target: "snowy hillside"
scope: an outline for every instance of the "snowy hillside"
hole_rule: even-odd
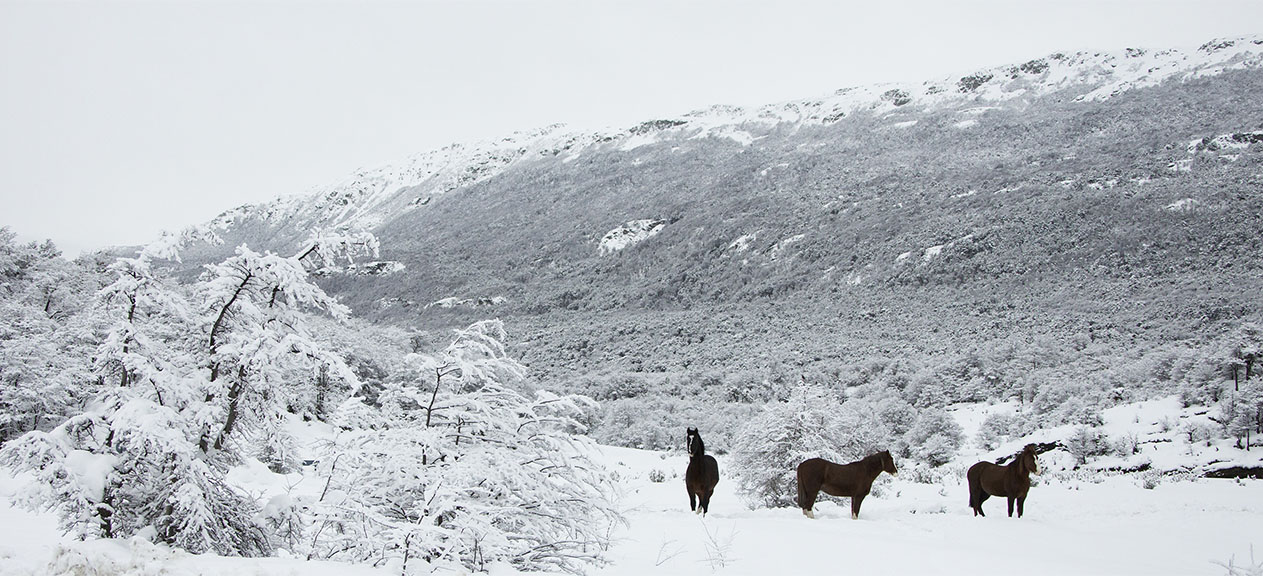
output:
[[[478,144],[455,145],[362,173],[316,193],[233,210],[215,221],[223,245],[191,247],[184,255],[186,278],[243,244],[280,252],[296,250],[314,229],[369,227],[381,240],[380,260],[340,274],[324,270],[320,283],[366,320],[425,330],[461,326],[492,315],[517,331],[524,361],[548,385],[562,390],[591,375],[679,381],[712,371],[743,382],[767,380],[780,363],[799,373],[834,373],[845,359],[984,354],[1005,340],[1117,338],[1109,350],[1151,350],[1175,340],[1206,343],[1259,313],[1260,262],[1249,240],[1263,224],[1257,189],[1263,153],[1255,114],[1263,88],[1263,39],[1254,36],[1179,50],[1149,48],[1113,53],[1065,53],[913,84],[851,88],[820,97],[745,109],[725,105],[612,130],[577,133],[559,125]]]
[[[600,133],[575,134],[557,126],[488,143],[450,146],[301,197],[233,210],[212,223],[223,244],[171,236],[134,254],[65,260],[50,246],[21,243],[0,227],[0,438],[0,574],[407,574],[539,571],[603,574],[777,574],[788,570],[969,574],[1000,563],[1034,574],[1259,574],[1263,565],[1247,557],[1263,527],[1263,362],[1263,270],[1258,231],[1263,229],[1263,38],[1246,38],[1183,50],[1058,55],[920,84],[846,89],[826,97],[746,109],[723,106]],[[797,463],[816,456],[847,462],[881,450],[898,462],[898,477],[880,476],[857,521],[838,500],[819,502],[815,521],[795,510]],[[1007,459],[1028,445],[1040,460],[1024,518],[1006,518],[998,496],[977,519],[967,507],[965,471],[975,462]],[[685,427],[699,428],[721,467],[721,482],[706,519],[687,512],[680,445]],[[1216,565],[1236,558],[1246,572]]]
[[[675,117],[648,121],[630,128],[601,130],[593,133],[571,131],[560,125],[514,134],[495,141],[453,145],[419,154],[399,163],[358,172],[343,181],[310,193],[281,198],[267,204],[242,206],[221,214],[211,224],[223,232],[253,218],[275,228],[304,232],[314,228],[373,228],[413,210],[421,209],[438,196],[485,181],[517,166],[546,158],[572,162],[592,150],[610,148],[627,151],[657,142],[676,140],[722,139],[746,146],[771,132],[832,123],[859,112],[880,115],[900,110],[928,111],[972,102],[976,107],[961,113],[963,117],[1005,102],[1021,101],[1064,90],[1075,90],[1075,101],[1097,101],[1166,81],[1202,78],[1233,70],[1257,69],[1263,66],[1263,37],[1248,37],[1211,41],[1197,48],[1156,50],[1137,48],[1117,53],[1056,53],[1040,59],[915,84],[850,87],[824,97],[778,103],[751,109],[720,105]],[[906,127],[915,124],[915,120],[893,124]],[[965,119],[962,128],[976,122]]]

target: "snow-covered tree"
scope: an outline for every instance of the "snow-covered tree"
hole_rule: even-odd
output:
[[[93,357],[94,373],[103,381],[124,388],[143,388],[160,404],[165,403],[163,392],[167,388],[169,395],[181,386],[181,381],[193,360],[188,357],[186,337],[193,329],[190,306],[180,288],[159,278],[154,268],[156,261],[178,259],[178,243],[165,235],[161,240],[145,247],[134,258],[120,257],[108,268],[115,277],[113,282],[100,290],[97,295],[101,310],[115,319]]]
[[[65,260],[51,242],[18,244],[10,230],[0,227],[0,444],[30,430],[50,430],[71,415],[79,403],[96,388],[87,366],[94,336],[93,318],[85,304],[96,280],[91,270]]]
[[[1234,389],[1239,389],[1241,383],[1250,381],[1257,373],[1256,367],[1257,363],[1263,356],[1263,328],[1254,322],[1246,322],[1237,328],[1231,337],[1231,346],[1230,361],[1233,373]]]
[[[1235,439],[1237,447],[1249,450],[1251,446],[1259,444],[1258,437],[1263,428],[1263,386],[1254,381],[1243,383],[1238,390],[1226,390],[1217,406],[1218,415],[1212,418],[1222,426],[1224,434]]]
[[[858,399],[841,402],[838,394],[820,386],[805,384],[792,391],[787,401],[768,405],[760,415],[750,420],[737,435],[729,466],[729,475],[737,485],[738,491],[751,507],[763,506],[776,507],[796,505],[797,491],[796,468],[803,460],[818,457],[839,463],[851,462],[888,447],[893,439],[888,427],[880,418],[872,403]]]
[[[1112,449],[1108,438],[1103,431],[1097,428],[1082,425],[1075,428],[1074,433],[1064,440],[1063,444],[1068,452],[1075,458],[1076,464],[1083,465],[1091,458],[1108,454]]]
[[[963,441],[963,429],[950,414],[940,408],[923,410],[918,416],[915,423],[904,436],[908,446],[910,454],[914,459],[926,462],[932,466],[939,466],[950,461]]]
[[[996,412],[986,416],[980,426],[975,442],[978,447],[988,451],[998,448],[1013,433],[1014,417],[1006,413]]]
[[[358,398],[347,401],[337,415],[340,425],[368,424],[372,427],[346,429],[323,460],[322,473],[327,475],[327,488],[313,508],[317,513],[309,550],[312,556],[381,564],[392,563],[407,571],[414,562],[453,563],[480,570],[495,562],[508,562],[522,569],[578,571],[599,557],[608,543],[608,529],[619,517],[611,502],[613,488],[605,470],[589,458],[594,445],[573,433],[582,431],[581,416],[595,407],[589,399],[538,392],[532,399],[520,393],[523,368],[505,353],[502,323],[485,320],[458,332],[452,344],[435,356],[413,355],[415,380],[392,387],[381,395],[382,411],[373,419]]]
[[[337,355],[307,334],[304,313],[313,309],[344,317],[345,309],[308,280],[304,258],[332,254],[312,246],[292,258],[256,253],[243,246],[226,262],[210,267],[200,284],[189,290],[159,278],[152,263],[175,257],[182,239],[165,237],[133,258],[121,258],[110,268],[116,279],[99,294],[105,310],[116,317],[97,353],[95,372],[106,387],[82,411],[48,433],[34,431],[6,445],[0,456],[4,465],[33,472],[38,480],[26,499],[29,504],[57,509],[67,530],[84,537],[127,537],[143,534],[190,551],[235,555],[268,555],[276,545],[256,501],[225,483],[226,466],[260,445],[277,460],[285,460],[288,445],[280,424],[292,398],[288,376],[325,366],[353,383],[354,376]]]

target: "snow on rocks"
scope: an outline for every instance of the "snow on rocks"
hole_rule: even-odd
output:
[[[1164,208],[1169,211],[1178,212],[1190,212],[1197,208],[1199,202],[1192,198],[1183,198],[1166,205]]]
[[[641,242],[659,233],[665,226],[667,222],[663,220],[649,219],[642,219],[628,222],[606,233],[599,242],[599,252],[603,255],[614,253]]]
[[[318,276],[328,276],[341,274],[351,276],[388,276],[403,270],[407,267],[401,262],[395,261],[375,261],[363,263],[354,263],[337,267],[325,267],[312,272]]]
[[[442,308],[477,308],[500,305],[507,301],[507,298],[500,296],[487,298],[467,298],[449,297],[441,299],[426,305],[425,308],[435,307]]]

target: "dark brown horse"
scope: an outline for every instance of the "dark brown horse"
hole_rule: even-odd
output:
[[[814,518],[813,507],[820,490],[832,496],[851,496],[852,519],[857,519],[862,501],[869,493],[876,477],[883,471],[895,475],[897,471],[891,455],[888,451],[883,451],[850,463],[841,465],[819,458],[815,458],[804,461],[797,468],[798,492],[798,504],[807,517]]]
[[[1003,466],[988,462],[979,462],[969,468],[967,475],[969,490],[969,505],[974,511],[975,516],[985,516],[981,506],[990,495],[1008,497],[1008,516],[1013,517],[1015,500],[1019,519],[1023,515],[1024,502],[1030,488],[1030,473],[1039,474],[1035,446],[1029,443],[1015,458],[1013,462]]]
[[[719,471],[717,462],[714,457],[704,454],[704,444],[701,437],[696,428],[688,428],[686,435],[686,444],[690,457],[689,463],[685,475],[685,481],[689,496],[691,510],[704,516],[708,510],[710,499],[719,480]]]

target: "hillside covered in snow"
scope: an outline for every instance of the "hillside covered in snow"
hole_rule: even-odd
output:
[[[228,211],[212,224],[225,243],[186,251],[191,271],[242,242],[283,252],[297,246],[316,228],[367,227],[381,239],[380,259],[344,274],[329,270],[320,283],[364,318],[426,333],[490,317],[504,318],[525,364],[547,385],[617,400],[654,390],[706,389],[732,400],[763,396],[768,382],[844,376],[866,361],[893,363],[961,385],[988,373],[1028,379],[1087,377],[1087,366],[1065,363],[1086,348],[1122,359],[1114,386],[1133,387],[1170,374],[1142,375],[1156,351],[1230,348],[1225,336],[1260,317],[1261,271],[1257,230],[1263,229],[1263,129],[1258,118],[1263,38],[1213,40],[1193,49],[1137,48],[1118,53],[1065,53],[918,84],[847,88],[823,97],[746,109],[721,106],[605,132],[572,133],[560,125],[479,144],[455,145],[363,173],[311,195]],[[1022,354],[1047,360],[1018,366]]]

